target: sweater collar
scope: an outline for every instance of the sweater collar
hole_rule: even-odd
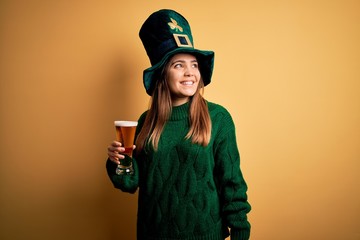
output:
[[[172,107],[171,117],[170,115],[169,121],[174,121],[181,120],[189,117],[189,111],[190,101],[188,102],[178,106]]]

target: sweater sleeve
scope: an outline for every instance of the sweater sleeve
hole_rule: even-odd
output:
[[[232,119],[229,113],[225,112],[221,120],[221,127],[215,137],[215,176],[219,190],[222,207],[222,213],[223,219],[226,224],[231,230],[231,240],[245,240],[249,239],[251,226],[247,219],[247,213],[250,211],[251,207],[247,200],[247,185],[243,177],[240,167],[240,155],[238,149],[236,140],[235,127]]]
[[[135,159],[134,158],[132,159],[134,170],[134,174],[132,175],[125,174],[123,175],[118,175],[114,172],[116,172],[117,164],[114,163],[108,159],[107,158],[106,165],[107,173],[109,177],[115,188],[117,188],[124,192],[135,193],[138,187],[138,181],[139,177],[138,165]]]

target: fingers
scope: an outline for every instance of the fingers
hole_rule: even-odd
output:
[[[117,164],[120,164],[120,159],[124,159],[126,157],[123,155],[119,153],[126,151],[125,150],[125,148],[121,147],[123,145],[119,142],[115,141],[113,141],[109,147],[108,145],[108,156],[111,161]]]
[[[124,157],[123,155],[113,152],[108,152],[108,156],[111,161],[117,164],[120,164],[120,159],[123,159]]]
[[[120,160],[125,158],[126,157],[122,154],[121,153],[125,151],[125,149],[120,142],[117,141],[113,141],[107,149],[109,159],[113,162],[117,164],[120,164]],[[133,145],[133,149],[137,148],[135,147],[137,146]]]
[[[122,143],[117,141],[113,141],[111,144],[111,146],[117,147],[121,147],[122,145]]]

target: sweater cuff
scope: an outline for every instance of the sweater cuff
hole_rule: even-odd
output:
[[[138,170],[137,165],[135,159],[133,162],[134,170],[134,174],[132,175],[123,174],[125,175],[118,175],[115,173],[117,166],[118,165],[112,162],[108,159],[106,162],[106,167],[108,175],[115,188],[117,188],[123,191],[124,192],[135,193],[137,189],[138,185]]]
[[[231,238],[229,239],[234,240],[248,240],[250,236],[250,229],[231,229]]]

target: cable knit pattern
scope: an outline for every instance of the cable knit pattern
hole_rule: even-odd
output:
[[[189,104],[173,107],[171,116],[166,124],[159,142],[159,146],[156,152],[151,149],[136,154],[134,160],[135,174],[119,176],[114,174],[116,165],[107,160],[107,168],[109,176],[115,187],[127,192],[133,193],[139,188],[138,220],[137,229],[137,238],[141,240],[222,240],[229,236],[228,228],[231,228],[231,240],[244,240],[249,239],[250,231],[250,225],[247,219],[247,214],[250,210],[250,206],[247,200],[247,187],[240,170],[240,158],[236,142],[235,127],[232,118],[225,108],[213,103],[208,103],[209,110],[212,123],[212,137],[209,145],[205,147],[194,144],[184,138],[189,128],[188,116]],[[139,119],[138,132],[142,125],[146,112]]]

